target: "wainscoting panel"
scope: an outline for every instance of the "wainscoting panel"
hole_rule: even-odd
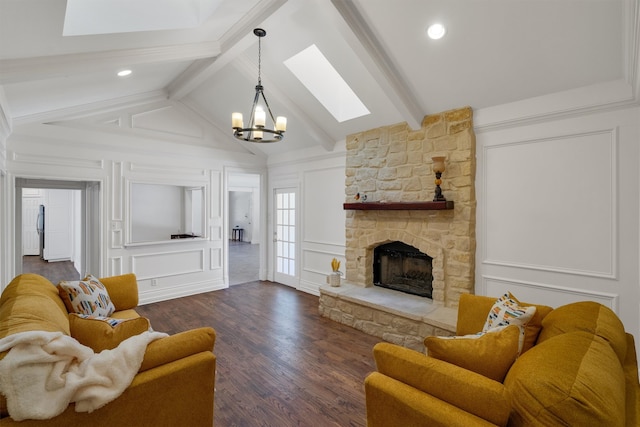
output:
[[[345,212],[343,208],[344,198],[344,192],[327,192],[326,188],[344,188],[344,167],[313,170],[303,174],[303,210],[306,216],[303,226],[303,241],[312,241],[332,245],[344,245],[345,239]],[[335,221],[326,221],[326,218],[335,218]]]
[[[143,129],[170,135],[177,135],[200,139],[204,138],[204,129],[173,106],[166,106],[131,115],[132,124],[132,128],[137,129]]]
[[[111,249],[119,249],[123,248],[123,231],[120,227],[120,222],[112,222],[112,226],[111,233]]]
[[[484,240],[482,261],[487,264],[545,270],[597,277],[616,278],[617,194],[617,128],[486,146],[483,150],[484,175],[482,184],[485,200],[483,217],[488,220],[482,224]]]
[[[331,262],[334,257],[341,262],[341,270],[344,271],[345,261],[343,253],[345,247],[341,247],[342,251],[318,250],[304,249],[303,252],[304,253],[303,260],[304,261],[303,270],[312,273],[324,275],[330,274],[332,271],[331,266]]]
[[[223,234],[222,201],[222,172],[215,170],[208,171],[210,175],[209,198],[209,206],[207,210],[209,213],[209,240],[217,242],[221,242],[223,239]],[[222,268],[222,256],[221,249],[216,249],[219,253],[214,257],[213,251],[211,254],[211,269],[218,268]],[[221,243],[217,243],[216,245],[222,244]]]
[[[15,162],[23,162],[32,164],[58,166],[56,167],[64,166],[72,168],[104,169],[104,160],[98,160],[74,158],[69,156],[60,157],[56,156],[29,154],[25,154],[13,152],[11,160]]]
[[[210,248],[210,268],[211,270],[218,269],[222,268],[222,249],[220,248]]]
[[[108,276],[114,276],[123,274],[123,270],[122,267],[123,261],[122,257],[112,257],[114,258],[110,258]]]
[[[137,255],[131,257],[132,269],[137,276],[138,280],[174,276],[191,273],[195,273],[204,271],[204,249],[193,250]]]
[[[146,287],[140,290],[139,303],[141,305],[178,298],[201,293],[219,290],[227,287],[221,279],[216,279],[209,281],[201,281],[180,283],[179,285],[175,285],[152,288]]]
[[[206,170],[201,168],[192,167],[170,166],[164,165],[150,164],[135,162],[137,163],[131,162],[129,166],[131,172],[144,174],[159,175],[166,179],[172,175],[178,177],[183,180],[199,177],[201,178],[206,176]]]
[[[111,186],[112,220],[117,221],[123,221],[123,207],[124,195],[123,162],[113,162],[112,165]]]
[[[515,280],[489,276],[483,276],[481,282],[482,291],[478,294],[498,297],[507,292],[511,292],[517,299],[523,302],[529,302],[542,304],[556,307],[567,304],[580,301],[595,301],[608,307],[619,315],[619,296],[613,293],[597,292],[532,282]]]

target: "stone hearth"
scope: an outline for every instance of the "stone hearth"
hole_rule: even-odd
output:
[[[357,193],[368,202],[425,202],[433,199],[435,189],[432,157],[439,154],[446,157],[441,187],[444,197],[456,204],[452,210],[348,210],[346,217],[345,286],[339,288],[321,287],[320,310],[322,315],[393,342],[418,349],[427,335],[451,335],[455,330],[456,309],[461,293],[473,293],[475,262],[475,136],[473,132],[471,107],[425,116],[421,129],[413,131],[404,123],[375,129],[348,136],[346,167],[346,202],[352,203]],[[432,257],[432,299],[373,286],[373,267],[374,249],[380,245],[395,241],[405,243]],[[418,297],[422,302],[413,302]]]
[[[320,290],[320,311],[323,316],[331,319],[387,341],[419,351],[424,351],[423,339],[428,336],[450,336],[455,335],[457,309],[442,307],[432,303],[430,299],[383,288],[377,287],[363,287],[347,283],[343,283],[340,287],[322,286]]]

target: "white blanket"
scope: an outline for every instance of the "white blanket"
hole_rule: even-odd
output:
[[[90,412],[103,406],[118,397],[131,383],[141,365],[147,345],[154,340],[168,335],[157,332],[146,332],[123,341],[118,347],[112,350],[105,350],[97,354],[90,348],[82,345],[74,339],[59,332],[32,331],[15,334],[0,340],[0,352],[10,350],[4,359],[0,361],[0,392],[6,397],[9,414],[16,421],[28,419],[49,419],[61,413],[74,401],[76,412]]]

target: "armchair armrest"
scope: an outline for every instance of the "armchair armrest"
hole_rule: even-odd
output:
[[[440,360],[431,358],[413,350],[387,343],[379,343],[374,348],[374,356],[378,370],[382,374],[401,382],[474,415],[497,425],[506,425],[510,412],[510,402],[506,390],[502,384],[476,373]]]
[[[128,388],[116,399],[104,406],[91,412],[75,412],[75,404],[71,404],[62,414],[48,420],[26,420],[17,422],[9,418],[1,418],[0,423],[3,427],[35,427],[52,426],[79,427],[90,426],[94,427],[129,426],[180,426],[209,427],[213,425],[214,411],[214,395],[216,359],[212,352],[202,352],[157,367],[137,374]]]
[[[202,352],[212,352],[214,347],[216,335],[215,330],[210,327],[203,327],[179,333],[151,342],[147,347],[145,355],[141,366],[138,372],[142,372],[186,357],[195,354]]]
[[[116,311],[119,311],[136,308],[139,300],[137,280],[135,274],[130,273],[122,275],[102,278],[98,279],[106,288],[110,298],[116,309]]]

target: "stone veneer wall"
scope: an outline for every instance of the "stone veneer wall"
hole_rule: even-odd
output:
[[[392,241],[402,241],[419,249],[433,258],[433,302],[450,308],[457,306],[460,293],[473,293],[475,262],[475,219],[476,203],[474,182],[475,172],[475,135],[473,131],[471,107],[466,107],[424,117],[420,130],[412,130],[404,123],[374,129],[347,136],[346,183],[346,200],[353,203],[356,193],[367,196],[367,201],[405,202],[412,201],[432,201],[434,194],[435,176],[432,170],[432,155],[446,155],[446,169],[442,176],[442,190],[446,199],[455,203],[454,210],[429,211],[425,210],[397,211],[370,210],[346,211],[346,264],[345,281],[367,287],[373,285],[373,249],[380,244]]]

